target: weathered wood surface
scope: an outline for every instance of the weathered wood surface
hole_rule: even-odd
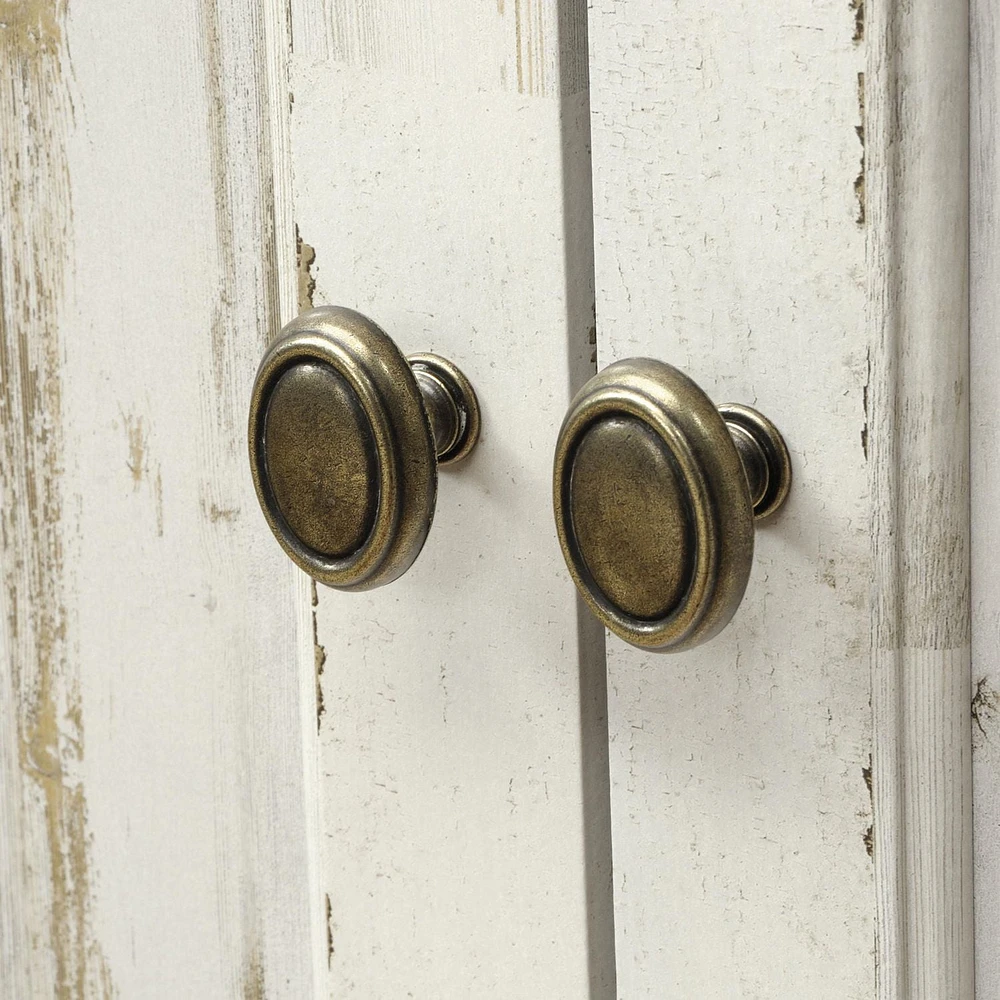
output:
[[[293,1],[293,141],[296,219],[311,263],[315,302],[347,304],[375,318],[406,351],[435,350],[458,362],[481,394],[485,427],[478,450],[464,467],[442,473],[435,521],[425,550],[403,579],[366,595],[319,590],[316,612],[323,711],[318,721],[322,751],[322,885],[328,901],[330,996],[480,998],[613,996],[603,642],[592,622],[577,619],[575,592],[562,563],[552,524],[550,478],[555,435],[574,388],[592,372],[593,304],[584,5],[544,0],[508,0],[497,4],[378,2],[326,4]]]
[[[758,531],[756,562],[744,604],[726,633],[692,653],[658,658],[608,641],[616,941],[620,997],[758,996],[963,998],[971,997],[966,237],[966,13],[962,4],[823,3],[788,5],[595,0],[590,22],[599,362],[648,353],[685,368],[714,398],[757,404],[778,423],[791,447],[796,479],[786,510]]]
[[[995,944],[1000,938],[1000,899],[995,889],[1000,883],[1000,571],[996,555],[1000,548],[1000,262],[1000,76],[996,62],[1000,59],[1000,15],[991,0],[972,0],[971,110],[970,119],[971,333],[972,539],[972,647],[975,885],[975,968],[977,997],[985,1000],[1000,995],[1000,954]]]
[[[875,839],[878,984],[879,998],[972,998],[973,988],[969,493],[969,128],[969,30],[967,2],[923,4],[879,3],[867,12],[866,171],[868,210],[868,339],[872,365],[869,389],[870,477],[874,571],[872,611]]]
[[[311,997],[322,928],[309,857],[301,683],[312,679],[307,593],[267,534],[247,474],[244,441],[247,396],[262,345],[294,307],[294,247],[285,152],[287,38],[282,5],[247,8],[220,0],[139,7],[70,6],[57,0],[2,0],[0,10],[0,570],[0,993],[6,997]]]

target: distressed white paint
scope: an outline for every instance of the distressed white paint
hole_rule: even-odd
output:
[[[0,3],[4,50],[4,162],[1,241],[6,398],[5,439],[18,443],[4,478],[4,587],[0,650],[0,991],[5,997],[294,998],[313,996],[323,926],[310,853],[305,783],[311,771],[302,684],[312,685],[307,590],[272,543],[256,505],[245,459],[245,407],[259,353],[270,334],[294,311],[294,245],[285,154],[287,40],[283,6],[184,1],[164,6]],[[44,69],[38,86],[25,68]]]
[[[296,223],[315,251],[315,302],[348,304],[377,319],[405,351],[434,350],[455,360],[473,381],[483,402],[484,430],[478,450],[464,467],[442,473],[436,518],[424,552],[403,579],[369,594],[343,594],[319,588],[318,637],[326,652],[321,719],[323,838],[322,882],[330,910],[330,995],[369,997],[609,997],[613,995],[602,636],[588,620],[578,629],[575,593],[562,563],[552,524],[550,482],[554,437],[575,385],[592,370],[592,259],[586,95],[556,53],[577,43],[576,64],[583,62],[583,6],[521,0],[479,5],[448,2],[429,8],[384,1],[327,5],[330,28],[385,43],[370,59],[351,46],[333,50],[313,2],[293,3],[293,142]]]
[[[549,472],[555,433],[571,392],[590,368],[591,305],[588,134],[582,7],[553,0],[295,2],[291,35],[276,4],[255,11],[206,0],[141,11],[0,0],[4,79],[0,257],[3,429],[0,661],[0,984],[12,997],[613,996],[601,638],[579,613],[550,526]],[[747,600],[730,629],[702,651],[655,659],[613,643],[609,653],[619,996],[969,998],[971,989],[965,375],[964,7],[869,2],[863,34],[848,4],[826,0],[793,12],[752,4],[596,0],[592,9],[598,302],[602,360],[648,352],[683,366],[717,398],[755,402],[779,422],[792,449],[797,481],[786,511],[762,530]],[[480,387],[487,425],[478,455],[442,479],[438,515],[427,549],[404,579],[371,595],[320,594],[315,627],[327,654],[319,794],[312,755],[315,715],[307,590],[268,535],[248,484],[242,440],[246,396],[262,344],[294,309],[291,194],[284,157],[284,54],[294,44],[296,222],[316,251],[316,301],[354,304],[382,322],[407,350],[436,349],[456,359]],[[980,497],[993,494],[995,21],[978,5],[976,474]],[[976,636],[980,878],[995,881],[995,593],[988,560],[978,561]],[[980,893],[980,997],[996,992],[995,901]],[[867,196],[859,178],[858,73],[867,72]],[[993,504],[976,503],[978,551],[990,553]],[[864,778],[874,754],[874,807]]]
[[[962,4],[820,3],[805,5],[594,0],[590,23],[599,362],[648,353],[683,367],[718,401],[758,404],[785,432],[796,479],[786,509],[758,531],[754,570],[742,607],[725,633],[693,653],[656,657],[608,640],[609,696],[618,984],[620,997],[970,997],[971,987],[966,408],[965,15]],[[861,179],[860,130],[866,142],[867,168]]]
[[[1000,54],[1000,17],[990,0],[972,0],[971,114],[970,119],[971,322],[972,546],[972,645],[975,880],[978,888],[975,905],[976,971],[977,997],[987,1000],[1000,994],[1000,956],[995,945],[1000,935],[1000,899],[994,889],[1000,882],[1000,616],[1000,577],[996,557],[1000,542],[1000,356],[997,333],[1000,322],[1000,178],[1000,76],[996,65]]]

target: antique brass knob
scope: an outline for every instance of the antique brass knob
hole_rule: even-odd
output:
[[[574,398],[559,434],[554,463],[554,512],[562,550],[573,579],[592,611],[615,633],[637,647],[676,652],[700,644],[718,633],[730,621],[744,594],[752,564],[755,521],[769,516],[783,503],[790,487],[791,465],[786,445],[776,427],[755,409],[735,404],[717,407],[692,380],[676,368],[655,360],[639,358],[614,363],[592,378]]]
[[[469,454],[479,438],[480,414],[476,394],[465,376],[449,361],[429,353],[404,357],[390,337],[368,318],[348,308],[328,307],[306,311],[288,324],[267,350],[258,369],[251,398],[248,435],[251,471],[258,498],[270,528],[291,559],[318,581],[341,590],[367,590],[393,581],[410,567],[424,544],[434,515],[438,465],[455,463]]]

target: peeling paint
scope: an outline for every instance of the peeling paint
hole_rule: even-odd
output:
[[[854,16],[854,28],[852,37],[852,41],[856,44],[860,44],[864,39],[865,33],[865,0],[850,0],[849,7]]]
[[[327,965],[329,969],[332,965],[332,961],[334,953],[333,934],[332,905],[329,893],[325,893],[325,900],[326,927],[327,941]]]
[[[866,222],[867,212],[865,178],[865,136],[866,116],[865,93],[865,75],[862,71],[857,74],[857,93],[859,109],[859,124],[854,127],[861,145],[861,155],[859,172],[854,182],[854,190],[857,202],[858,210],[856,221],[859,226],[864,226]]]
[[[311,268],[316,259],[316,250],[311,246],[304,242],[296,224],[296,261],[298,284],[298,309],[300,313],[314,307],[314,295],[316,282],[311,273]]]
[[[59,324],[68,261],[72,208],[65,144],[72,122],[72,107],[65,81],[70,62],[64,32],[66,4],[57,0],[0,1],[0,62],[7,70],[0,98],[0,188],[8,199],[0,215],[0,450],[0,573],[4,594],[5,653],[14,703],[0,706],[4,723],[15,729],[22,795],[13,809],[11,835],[21,844],[44,844],[43,858],[25,858],[19,884],[4,887],[24,904],[19,914],[33,945],[17,972],[35,995],[52,995],[58,999],[116,995],[111,974],[91,925],[92,889],[86,795],[80,772],[84,754],[83,712],[66,594],[69,574],[65,557],[69,532],[63,496],[64,439]],[[47,900],[48,913],[33,910],[28,901]],[[0,784],[16,788],[17,777],[8,774]]]
[[[862,768],[862,774],[868,791],[871,809],[872,821],[867,827],[862,837],[867,853],[870,858],[874,858],[874,842],[875,838],[874,825],[874,798],[872,764],[872,756],[870,753],[868,766]]]
[[[1000,711],[1000,693],[992,688],[987,677],[983,677],[977,682],[975,692],[971,704],[971,714],[978,733],[974,733],[974,749],[991,740],[991,734],[987,727],[991,726]]]
[[[318,617],[317,613],[318,601],[318,593],[316,581],[312,579],[311,584],[312,612],[312,622],[314,655],[317,731],[320,729],[322,717],[325,712],[325,708],[322,684],[322,678],[327,658],[325,648],[318,640]]]
[[[869,414],[869,393],[871,381],[871,350],[869,346],[866,356],[866,379],[863,389],[863,396],[862,400],[864,417],[864,421],[861,433],[861,443],[864,457],[867,462],[868,458]]]

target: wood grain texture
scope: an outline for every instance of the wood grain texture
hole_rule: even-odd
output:
[[[901,3],[874,3],[867,12],[866,146],[868,213],[868,336],[872,359],[870,388],[872,527],[875,574],[872,613],[876,896],[878,919],[878,995],[883,998],[970,998],[973,994],[971,722],[970,714],[968,181],[969,39],[968,4],[940,3],[920,7]]]
[[[1000,577],[994,556],[1000,546],[1000,438],[1000,351],[996,334],[1000,320],[1000,80],[996,66],[1000,53],[1000,18],[993,3],[975,0],[971,4],[970,224],[970,291],[972,542],[972,635],[974,816],[975,924],[975,972],[977,997],[984,999],[1000,995],[1000,957],[994,944],[1000,937],[1000,903],[993,888],[1000,883],[1000,684]]]
[[[300,0],[294,5],[293,32],[295,53],[304,57],[320,57],[361,69],[379,71],[399,77],[415,77],[466,90],[502,91],[538,96],[579,93],[587,89],[586,18],[579,0],[488,0],[482,3],[437,3],[432,0],[335,0],[323,4],[314,0]]]
[[[550,475],[556,431],[574,388],[593,371],[592,233],[586,93],[565,81],[555,54],[584,32],[584,5],[548,2],[529,7],[546,33],[543,83],[517,85],[516,5],[446,3],[417,8],[400,0],[327,7],[293,2],[293,143],[296,219],[304,242],[314,249],[315,302],[349,305],[375,318],[406,351],[434,350],[454,360],[473,381],[483,407],[483,439],[466,465],[441,473],[435,519],[425,550],[405,576],[376,592],[343,594],[319,588],[316,612],[324,712],[320,720],[324,849],[321,881],[328,900],[330,973],[325,990],[334,997],[553,998],[606,1000],[614,995],[603,646],[600,633],[580,612],[552,530]],[[330,49],[329,39],[363,37],[373,49]]]
[[[790,446],[796,477],[786,509],[758,531],[754,571],[742,607],[727,631],[700,650],[658,659],[609,640],[611,765],[619,996],[969,997],[971,988],[967,480],[965,14],[961,4],[819,3],[788,10],[743,3],[595,2],[590,23],[599,359],[651,354],[684,368],[715,398],[757,404],[779,424]]]
[[[68,9],[62,4],[4,2],[1,16],[4,76],[0,251],[3,383],[2,568],[4,588],[0,706],[3,746],[0,770],[0,976],[5,995],[24,997],[296,997],[311,996],[322,943],[320,897],[311,891],[310,777],[313,685],[307,590],[271,545],[246,472],[244,415],[253,373],[263,344],[295,309],[295,271],[287,151],[287,31],[283,7],[271,3],[251,10],[219,0],[191,1],[165,8]]]
[[[0,93],[0,187],[4,201],[0,232],[0,426],[4,459],[0,463],[0,566],[3,582],[3,608],[0,713],[3,745],[0,770],[0,907],[0,980],[10,996],[109,996],[113,988],[108,963],[93,928],[93,886],[86,792],[82,778],[84,734],[79,672],[72,643],[69,552],[72,532],[63,475],[67,457],[60,320],[64,310],[73,219],[67,138],[73,122],[64,3],[4,3],[0,11],[0,62],[8,69]]]

